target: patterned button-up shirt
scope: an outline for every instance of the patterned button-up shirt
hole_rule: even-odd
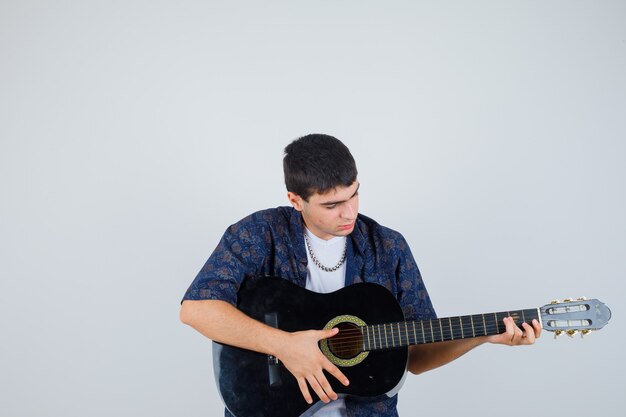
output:
[[[226,301],[236,306],[238,288],[246,277],[268,275],[282,277],[304,288],[307,277],[307,258],[304,240],[304,229],[301,213],[290,207],[278,207],[257,212],[241,220],[227,229],[218,245],[194,280],[184,296],[184,300],[218,299]],[[436,316],[416,263],[402,234],[380,225],[366,216],[359,214],[354,229],[347,241],[347,259],[345,285],[361,282],[372,282],[385,286],[397,299],[403,311],[406,320],[431,319]],[[390,398],[383,396],[371,398],[346,397],[346,407],[349,417],[397,416],[397,394]],[[226,410],[225,415],[231,417],[230,413]]]

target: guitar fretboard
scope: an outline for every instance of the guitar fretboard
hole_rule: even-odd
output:
[[[364,326],[360,327],[363,337],[363,350],[368,351],[413,345],[462,339],[499,334],[505,332],[503,318],[512,317],[519,328],[524,321],[530,325],[533,319],[539,319],[539,309],[526,309],[521,310],[462,316],[442,318],[430,320],[408,321]]]

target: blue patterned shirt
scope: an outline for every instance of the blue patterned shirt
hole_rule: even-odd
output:
[[[196,277],[182,300],[195,300],[214,299],[226,301],[236,306],[238,289],[246,277],[269,275],[284,278],[302,287],[307,283],[307,258],[304,240],[304,229],[301,213],[290,207],[279,207],[256,212],[232,225],[227,229],[218,245]],[[402,234],[380,225],[366,216],[359,214],[353,231],[347,241],[347,259],[345,285],[361,282],[372,282],[385,286],[397,299],[403,311],[406,320],[430,319],[437,318],[415,261]],[[347,397],[345,403],[349,417],[397,416],[397,395],[390,398],[385,396],[371,398]],[[230,413],[226,410],[225,415],[231,417]]]

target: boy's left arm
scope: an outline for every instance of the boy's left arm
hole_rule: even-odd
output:
[[[503,320],[505,325],[505,332],[497,335],[488,336],[430,344],[414,345],[409,348],[409,363],[408,368],[411,373],[417,374],[431,370],[446,364],[458,358],[472,349],[482,344],[487,343],[500,344],[512,346],[525,345],[532,345],[541,334],[541,325],[537,320],[533,320],[532,327],[526,323],[522,324],[524,331],[516,326],[512,318],[508,317]]]

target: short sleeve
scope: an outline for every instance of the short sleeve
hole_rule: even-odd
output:
[[[400,234],[398,245],[400,249],[400,255],[398,260],[397,275],[398,301],[407,320],[416,320],[433,319],[437,317],[429,295],[416,262],[406,241]]]
[[[211,299],[227,301],[233,305],[237,304],[237,292],[245,277],[257,275],[264,256],[265,249],[262,240],[262,227],[254,221],[253,215],[248,217],[231,226],[226,230],[217,246],[195,278],[185,294],[182,300],[207,300]]]

